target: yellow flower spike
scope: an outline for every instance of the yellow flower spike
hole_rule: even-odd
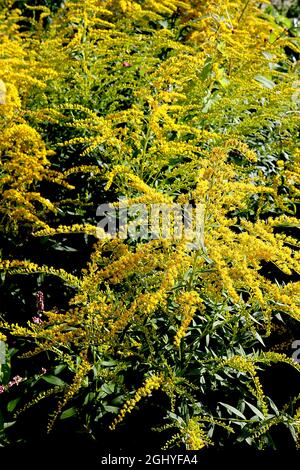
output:
[[[96,226],[89,224],[76,224],[69,226],[63,226],[61,225],[56,228],[48,228],[41,230],[36,231],[32,234],[35,236],[46,236],[67,233],[65,234],[76,233],[83,233],[97,237],[106,238],[110,238],[110,235],[105,233],[104,230]]]
[[[143,201],[147,202],[156,203],[172,203],[172,199],[147,185],[144,181],[133,173],[130,168],[122,165],[116,165],[114,169],[108,174],[108,179],[107,183],[105,187],[106,190],[110,189],[114,179],[118,175],[124,175],[128,181],[129,185],[138,191],[144,193],[146,199],[139,198],[138,202],[142,203]]]
[[[119,423],[123,420],[126,414],[131,412],[139,401],[140,401],[142,397],[146,397],[151,395],[152,391],[159,389],[162,385],[164,381],[164,376],[161,374],[157,375],[154,375],[146,379],[144,385],[137,390],[133,398],[128,400],[123,406],[118,415],[111,424],[109,428],[110,430],[114,430]]]
[[[203,300],[196,291],[188,291],[181,294],[175,301],[179,304],[179,308],[183,318],[181,325],[174,338],[174,342],[175,346],[179,348],[181,341],[184,337],[195,313],[198,308],[202,306]]]
[[[204,431],[201,426],[196,419],[190,418],[188,423],[183,433],[184,435],[183,439],[186,445],[186,449],[192,451],[196,451],[200,450],[205,446],[208,439]]]
[[[300,446],[300,408],[299,406],[296,410],[295,414],[294,414],[293,418],[295,421],[295,425],[297,436],[297,447],[299,450]]]
[[[59,277],[63,280],[68,284],[78,287],[80,286],[80,281],[77,277],[72,275],[68,273],[62,269],[55,269],[51,267],[45,266],[40,266],[34,263],[28,261],[24,261],[12,260],[13,261],[6,260],[2,260],[0,263],[0,270],[8,271],[12,274],[16,274],[23,273],[25,274],[42,273]]]
[[[48,225],[39,218],[38,206],[40,205],[45,210],[56,212],[57,208],[51,201],[44,197],[39,193],[33,190],[33,186],[40,181],[51,179],[50,176],[51,170],[47,171],[50,164],[48,157],[54,153],[47,150],[42,138],[39,133],[25,122],[17,123],[12,123],[3,128],[0,143],[0,156],[2,167],[2,176],[0,184],[2,189],[2,200],[0,204],[0,211],[5,217],[8,226],[12,227],[16,231],[19,224],[25,221],[38,228],[44,228]],[[52,181],[57,180],[59,175],[56,171],[56,177]],[[8,100],[10,88],[8,88]]]
[[[252,391],[257,398],[260,404],[263,413],[266,417],[268,414],[268,408],[262,386],[257,375],[257,373],[255,365],[254,360],[247,358],[247,357],[235,355],[223,361],[222,362],[222,367],[229,366],[239,371],[244,373],[249,374],[253,382],[255,389]]]
[[[4,341],[4,343],[7,339],[7,338],[4,334],[0,332],[0,341]]]
[[[77,366],[74,379],[72,384],[68,388],[63,398],[59,403],[56,411],[49,421],[47,427],[47,431],[50,432],[57,418],[61,412],[64,407],[68,402],[80,388],[83,381],[88,373],[92,368],[92,366],[86,359],[82,358],[80,364]]]

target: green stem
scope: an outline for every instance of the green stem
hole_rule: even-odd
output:
[[[140,169],[140,176],[142,179],[143,175],[144,163],[149,141],[151,133],[151,131],[149,123],[148,124],[148,125],[144,143],[142,151]]]
[[[242,11],[240,16],[238,20],[238,25],[242,19],[247,8],[250,2],[250,0],[247,0]]]
[[[187,289],[188,291],[191,290],[193,281],[194,279],[195,270],[197,261],[200,253],[200,250],[197,250],[194,257],[192,268],[191,274],[187,284]]]

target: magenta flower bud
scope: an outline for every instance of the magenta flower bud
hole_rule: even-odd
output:
[[[5,392],[5,388],[1,385],[0,386],[0,394],[4,393]]]
[[[129,62],[125,61],[121,64],[125,67],[131,67],[132,66]]]
[[[36,316],[32,317],[32,319],[33,323],[38,324],[42,324],[43,322],[43,320],[39,317]]]
[[[42,291],[38,291],[36,294],[36,304],[38,312],[43,312],[45,310],[44,303],[44,295]]]

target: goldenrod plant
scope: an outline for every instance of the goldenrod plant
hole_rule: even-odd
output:
[[[4,245],[0,266],[5,292],[18,290],[16,279],[29,278],[32,285],[46,292],[46,300],[16,323],[6,308],[2,315],[0,340],[7,343],[7,372],[0,370],[1,394],[8,399],[3,414],[22,433],[17,420],[36,406],[49,415],[47,431],[53,432],[59,419],[71,418],[96,439],[100,429],[112,435],[119,428],[127,428],[144,404],[157,412],[156,428],[162,432],[162,446],[199,450],[206,446],[249,445],[261,448],[281,446],[272,436],[275,426],[285,426],[297,445],[299,437],[299,391],[285,387],[286,404],[277,403],[272,393],[266,393],[266,369],[279,362],[298,377],[300,367],[287,348],[277,350],[271,339],[276,328],[297,330],[300,317],[299,242],[297,236],[299,205],[299,40],[268,7],[269,3],[250,0],[227,1],[155,0],[88,0],[21,4],[2,0],[0,62],[0,144],[2,201],[0,205]],[[204,237],[200,244],[187,243],[187,239],[111,237],[97,226],[96,206],[105,202],[114,207],[121,203],[129,209],[141,204],[146,211],[155,205],[189,204],[204,207]],[[12,233],[21,255],[17,259],[11,245]],[[27,231],[26,251],[20,239],[24,225]],[[21,374],[22,381],[12,380],[11,375]]]

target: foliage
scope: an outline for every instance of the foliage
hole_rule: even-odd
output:
[[[99,425],[111,430],[126,425],[127,416],[146,401],[154,403],[159,392],[169,398],[161,407],[163,422],[157,422],[169,446],[177,442],[188,449],[197,450],[208,444],[245,443],[261,447],[276,446],[271,431],[278,424],[286,425],[296,442],[299,434],[299,399],[288,391],[287,404],[279,405],[263,390],[264,370],[275,362],[299,370],[299,365],[285,354],[268,347],[267,340],[278,325],[295,325],[299,320],[299,244],[296,234],[299,193],[299,65],[294,56],[299,53],[299,43],[269,11],[258,8],[258,2],[241,0],[234,2],[171,0],[119,1],[71,0],[50,11],[49,5],[29,7],[35,14],[26,16],[7,1],[1,17],[0,90],[0,140],[2,201],[0,205],[5,255],[0,263],[6,290],[14,290],[13,275],[32,277],[38,289],[41,275],[44,289],[51,290],[54,275],[70,301],[67,306],[34,310],[29,321],[14,323],[7,312],[1,323],[2,333],[17,341],[17,358],[30,359],[30,366],[16,358],[16,367],[23,368],[21,384],[10,388],[11,376],[2,376],[5,395],[21,390],[17,402],[8,401],[5,414],[15,413],[17,420],[30,407],[55,398],[48,422],[49,432],[58,419],[77,417],[88,431],[97,436]],[[205,244],[193,248],[183,240],[96,240],[86,266],[69,263],[72,251],[89,249],[83,238],[97,236],[96,206],[102,202],[117,203],[122,196],[128,204],[185,203],[205,204]],[[52,263],[44,260],[42,248],[37,259],[33,247],[49,243],[64,256]],[[9,249],[12,237],[23,248],[22,233],[25,229],[30,249],[24,259],[17,259]],[[76,249],[72,246],[74,233],[83,234]],[[47,370],[38,373],[31,364],[40,364],[41,359]],[[168,436],[172,427],[179,429],[175,436]]]

